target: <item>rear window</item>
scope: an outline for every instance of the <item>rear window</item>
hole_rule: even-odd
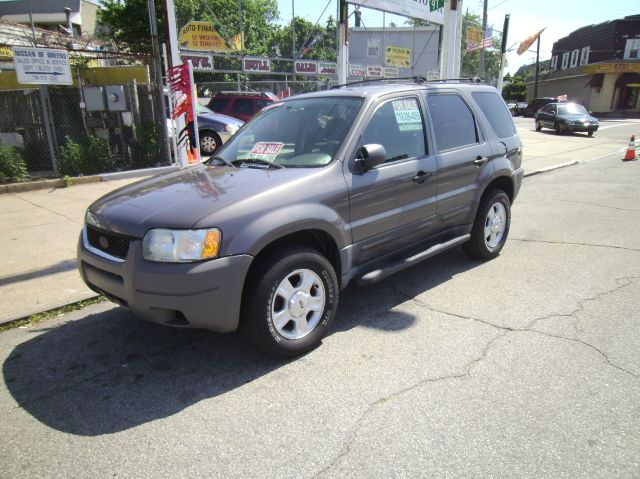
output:
[[[229,98],[218,98],[212,100],[209,105],[209,108],[215,112],[220,112],[224,110],[228,104],[229,102]]]
[[[444,150],[461,147],[477,143],[479,139],[474,116],[464,101],[458,96],[454,94],[430,94],[427,98],[432,117],[433,125],[439,150]]]
[[[488,92],[473,92],[472,96],[484,114],[496,133],[501,138],[507,138],[515,135],[515,130],[512,118],[505,104],[503,99],[499,97],[496,93]]]

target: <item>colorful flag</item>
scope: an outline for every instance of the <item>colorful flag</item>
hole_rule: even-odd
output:
[[[567,102],[568,98],[567,94],[563,94],[565,95],[558,95],[557,97],[557,101],[560,102]]]
[[[469,41],[469,37],[468,35],[467,46],[465,50],[466,52],[470,52],[481,49],[492,48],[493,46],[492,27],[487,27],[484,32],[482,39],[478,41]]]
[[[517,50],[517,55],[521,55],[530,48],[530,47],[538,38],[541,34],[546,28],[545,26],[544,28],[543,28],[533,35],[527,38],[521,42]]]
[[[322,37],[322,32],[318,32],[314,37],[309,43],[307,46],[302,48],[300,57],[302,57],[308,53],[313,47],[318,40]]]

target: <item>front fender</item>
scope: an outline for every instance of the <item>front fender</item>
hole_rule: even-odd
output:
[[[311,230],[322,230],[331,236],[340,250],[350,243],[350,234],[348,225],[338,212],[325,205],[317,203],[298,203],[255,217],[230,237],[226,238],[223,254],[227,255],[244,254],[257,255],[260,251],[273,242],[292,233]]]

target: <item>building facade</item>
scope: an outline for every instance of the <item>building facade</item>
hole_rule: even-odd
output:
[[[618,112],[623,113],[640,113],[640,14],[619,19],[581,28],[554,43],[549,73],[540,76],[538,84],[538,97],[552,97],[567,94],[568,100],[580,103],[592,111],[600,113]],[[527,92],[527,100],[533,99],[533,78],[529,78]]]

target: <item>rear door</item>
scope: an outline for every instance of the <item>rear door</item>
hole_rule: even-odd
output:
[[[418,95],[402,95],[382,101],[371,107],[359,133],[359,146],[370,144],[382,144],[388,156],[386,162],[365,173],[356,172],[354,158],[345,165],[345,178],[349,189],[352,236],[355,249],[354,263],[358,264],[407,247],[428,235],[432,229],[436,211],[435,200],[437,176],[437,166],[435,156],[428,146],[423,105]]]
[[[472,109],[462,95],[454,91],[442,92],[429,92],[426,98],[428,105],[436,143],[438,166],[437,207],[438,218],[442,229],[468,224],[472,222],[475,211],[475,206],[484,178],[492,175],[493,167],[490,161],[492,157],[492,149]]]

